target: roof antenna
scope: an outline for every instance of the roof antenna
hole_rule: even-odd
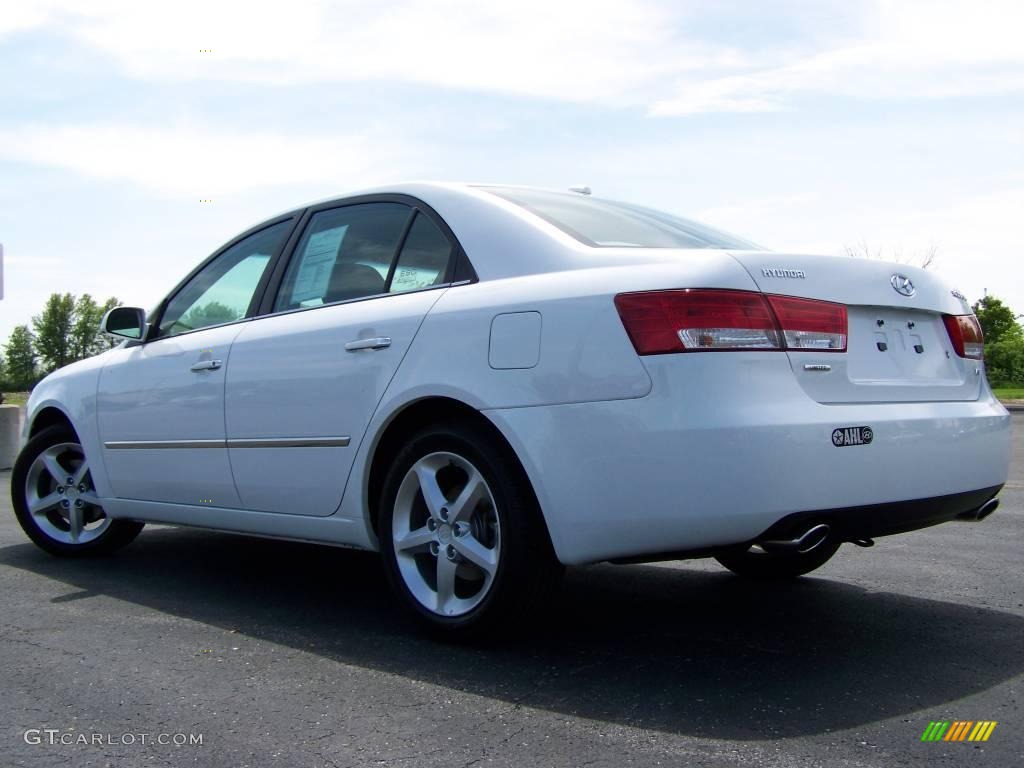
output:
[[[584,185],[577,185],[575,186],[569,186],[569,191],[589,196],[592,192],[591,187]]]

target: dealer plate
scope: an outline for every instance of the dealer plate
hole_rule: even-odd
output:
[[[855,426],[853,427],[842,427],[834,429],[832,433],[832,442],[834,446],[839,447],[866,445],[870,444],[873,440],[874,435],[871,427],[867,426]]]

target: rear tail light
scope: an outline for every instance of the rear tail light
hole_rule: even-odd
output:
[[[790,297],[770,295],[766,297],[774,312],[784,335],[787,348],[797,350],[830,351],[845,352],[847,347],[847,311],[844,305],[827,302]]]
[[[957,316],[949,315],[943,315],[943,320],[951,341],[956,352],[961,358],[979,359],[983,358],[984,340],[983,333],[978,319],[974,314]]]
[[[760,294],[742,291],[712,290],[680,290],[622,294],[615,297],[616,307],[638,354],[659,354],[673,352],[711,350],[776,350],[781,348],[780,335],[770,310]]]
[[[758,292],[709,289],[686,289],[618,294],[615,304],[627,332],[638,354],[645,355],[679,352],[722,351],[780,351],[786,349],[844,352],[846,348],[847,318],[845,306],[821,301],[779,296],[766,296]]]

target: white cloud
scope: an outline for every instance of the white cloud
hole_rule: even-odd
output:
[[[922,2],[918,0],[882,0],[867,18],[866,31],[861,39],[820,52],[803,53],[777,65],[717,78],[686,78],[677,86],[675,95],[655,102],[651,110],[655,115],[677,115],[721,111],[772,111],[787,108],[794,98],[805,93],[851,96],[864,99],[943,98],[1024,90],[1024,46],[1020,45],[1019,31],[1024,23],[1024,6],[1017,0],[994,0],[990,2]]]
[[[0,16],[0,39],[10,34],[44,25],[52,18],[52,14],[56,9],[55,4],[44,1],[35,4],[18,2],[6,3]]]
[[[0,159],[61,168],[104,180],[128,181],[165,195],[213,198],[262,186],[328,183],[339,189],[365,186],[392,173],[397,157],[378,144],[372,146],[363,136],[330,137],[218,131],[190,125],[156,129],[127,124],[108,123],[93,125],[37,125],[0,132]]]
[[[702,13],[701,3],[676,3],[653,0],[520,0],[510,3],[451,0],[307,1],[284,4],[254,4],[249,0],[181,0],[141,3],[136,0],[42,0],[34,4],[18,4],[0,18],[0,36],[35,26],[47,26],[108,55],[133,77],[162,80],[214,79],[283,84],[301,82],[386,80],[571,101],[649,105],[653,115],[673,115],[706,112],[752,112],[785,109],[801,93],[825,92],[867,98],[933,98],[1024,90],[1024,47],[1019,43],[1024,7],[1018,0],[860,0],[860,36],[838,43],[820,33],[801,49],[778,52],[769,46],[742,51],[718,41],[694,39],[691,22]]]
[[[519,0],[515,3],[479,2],[475,0],[400,0],[323,2],[319,0],[259,5],[247,0],[179,0],[141,4],[132,0],[94,0],[87,5],[71,0],[48,0],[40,13],[19,22],[17,28],[44,23],[115,58],[133,76],[150,79],[219,79],[279,83],[360,80],[388,80],[579,101],[627,99],[668,74],[712,67],[717,71],[739,63],[735,51],[680,40],[674,31],[685,14],[671,4],[640,0]]]

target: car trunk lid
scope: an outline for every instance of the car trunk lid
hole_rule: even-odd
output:
[[[848,312],[847,353],[790,350],[788,354],[797,380],[810,396],[824,404],[855,403],[950,401],[976,400],[981,392],[981,361],[959,357],[943,322],[943,314],[960,315],[972,313],[967,301],[936,275],[926,270],[899,264],[863,259],[756,252],[732,252],[732,256],[743,266],[763,293],[802,297],[845,304]]]

